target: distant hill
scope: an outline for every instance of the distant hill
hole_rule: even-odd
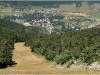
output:
[[[78,11],[81,12],[92,11],[96,9],[99,10],[100,8],[100,1],[0,1],[0,8],[9,7],[15,9],[19,9],[19,8],[23,10],[23,9],[32,10],[30,11],[37,10],[44,8],[60,8],[60,10],[69,11],[73,11],[71,12],[76,11],[74,12]]]
[[[77,12],[75,11],[82,12],[88,12],[96,10],[100,10],[100,3],[95,3],[95,2],[91,4],[88,2],[81,2],[80,6],[76,6],[78,5],[76,3],[68,4],[61,4],[59,7],[60,10],[71,12]]]
[[[18,23],[6,20],[2,19],[0,19],[0,28],[10,29],[15,30],[25,30],[26,32],[30,32],[36,34],[44,33],[48,33],[48,32],[45,27],[37,27],[33,26],[25,27],[25,26]]]

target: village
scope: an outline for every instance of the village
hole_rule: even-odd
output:
[[[29,12],[23,14],[22,12],[26,12],[26,9],[22,10],[21,9],[17,9],[14,11],[18,13],[15,13],[8,16],[5,16],[4,19],[5,19],[19,23],[23,24],[25,26],[36,26],[45,27],[49,32],[49,33],[61,31],[74,30],[79,30],[89,28],[95,27],[99,25],[100,25],[100,19],[96,18],[90,18],[89,15],[85,14],[87,13],[79,12],[74,12],[60,11],[59,8],[44,8],[40,10],[33,10]]]
[[[48,9],[43,9],[38,11],[34,11],[26,14],[20,14],[22,13],[16,14],[16,13],[9,16],[5,16],[4,18],[8,20],[13,21],[19,23],[21,23],[26,26],[37,26],[46,27],[49,32],[51,33],[53,30],[53,26],[55,23],[56,22],[57,24],[58,20],[60,23],[60,20],[64,18],[64,16],[59,14],[61,12],[56,8],[46,8]],[[16,12],[22,12],[19,8]]]

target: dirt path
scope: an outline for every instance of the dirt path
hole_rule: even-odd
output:
[[[83,72],[83,69],[74,69],[70,68],[72,69],[63,68],[65,69],[61,68],[56,68],[56,64],[55,66],[54,62],[50,62],[46,60],[45,59],[45,58],[41,56],[37,56],[36,54],[32,53],[29,47],[25,47],[24,44],[25,43],[16,43],[14,47],[16,48],[13,50],[13,61],[14,61],[18,64],[11,66],[13,67],[9,67],[4,69],[0,69],[0,74],[63,74],[61,73],[65,74],[69,73],[68,74],[74,73],[73,74],[77,73],[75,74],[80,73],[85,73],[89,72],[91,73],[95,71],[90,71],[86,70],[86,71],[84,70]]]
[[[15,48],[13,52],[13,62],[14,60],[17,64],[11,67],[6,68],[1,70],[0,71],[2,71],[2,73],[50,73],[49,70],[53,67],[49,65],[52,63],[47,63],[49,62],[45,60],[44,57],[41,57],[37,56],[31,52],[30,48],[29,47],[25,47],[24,44],[25,43],[15,43],[15,47],[14,45]],[[48,70],[49,71],[45,72],[46,68]]]
[[[34,65],[34,64],[39,64],[45,62],[45,60],[43,58],[40,58],[34,55],[34,56],[29,47],[26,47],[24,46],[24,43],[17,43],[15,44],[15,49],[14,52],[13,52],[14,56],[13,56],[13,59],[17,64],[18,67],[19,65],[25,65],[26,67],[33,64]],[[32,66],[30,66],[31,68]],[[27,65],[24,64],[27,64]],[[28,63],[29,63],[29,64]]]
[[[71,15],[82,16],[86,17],[87,15],[84,13],[79,13],[67,12],[69,13],[65,13]]]

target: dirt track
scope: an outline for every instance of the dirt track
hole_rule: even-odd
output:
[[[14,54],[13,59],[17,64],[17,67],[19,65],[23,65],[27,64],[26,66],[27,66],[34,64],[39,64],[44,62],[46,61],[42,58],[36,57],[38,56],[33,55],[29,47],[25,47],[24,44],[25,43],[16,43],[15,45],[15,49],[13,53]],[[29,66],[31,67],[33,66]],[[29,63],[29,65],[28,64]]]

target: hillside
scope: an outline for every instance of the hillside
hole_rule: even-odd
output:
[[[85,74],[94,74],[92,73],[100,74],[100,22],[100,11],[99,4],[100,2],[92,1],[94,2],[68,1],[55,2],[51,1],[49,2],[43,1],[38,2],[32,1],[26,2],[20,1],[22,2],[16,1],[18,2],[0,2],[0,12],[2,15],[0,14],[0,74],[4,73],[5,74],[10,73],[14,74],[15,73],[30,74],[34,73],[39,74],[44,74],[48,73],[52,74],[56,74],[60,73],[65,74],[78,74],[76,73]],[[3,11],[7,9],[9,11]]]
[[[88,12],[96,10],[95,9],[99,10],[100,8],[100,1],[56,1],[58,2],[54,1],[19,1],[21,2],[17,1],[13,2],[11,1],[7,2],[9,1],[4,2],[6,1],[1,1],[3,2],[0,2],[1,5],[0,6],[1,10],[0,8],[1,13],[2,11],[5,12],[10,11],[8,12],[15,11],[16,11],[20,9],[22,12],[23,10],[25,14],[25,11],[29,11],[27,12],[31,11],[31,12],[36,10],[40,10],[44,8],[59,8],[61,10],[65,11],[69,11],[69,12],[73,11],[76,12],[74,11],[84,12],[88,11]]]
[[[60,5],[59,9],[64,11],[71,12],[90,12],[96,10],[94,9],[99,10],[100,8],[100,4],[98,3],[94,3],[90,5],[89,6],[88,2],[82,2],[80,7],[77,7],[75,3],[71,4],[68,4]]]
[[[18,29],[22,30],[25,29],[25,26],[21,25],[21,24],[10,21],[2,19],[0,19],[0,26],[1,28],[14,29]]]

